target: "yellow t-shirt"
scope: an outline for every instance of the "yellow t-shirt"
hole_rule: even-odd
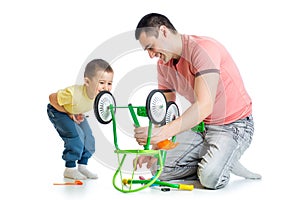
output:
[[[86,87],[83,85],[74,85],[58,91],[57,93],[57,97],[58,103],[59,105],[64,107],[66,111],[72,114],[77,114],[84,113],[90,111],[93,107],[94,99],[90,99],[87,95],[86,91]]]

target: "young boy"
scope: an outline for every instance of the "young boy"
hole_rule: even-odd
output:
[[[62,159],[65,160],[65,166],[64,177],[66,178],[83,180],[88,178],[91,179],[96,179],[98,178],[97,174],[93,173],[86,168],[89,159],[95,151],[95,140],[92,134],[92,131],[83,113],[87,112],[93,109],[94,99],[99,92],[104,90],[109,91],[112,89],[112,84],[114,72],[109,63],[101,59],[94,59],[87,64],[84,74],[84,85],[75,85],[68,87],[50,95],[49,98],[50,102],[47,107],[47,112],[50,120],[53,124],[59,135],[64,142],[64,149]],[[76,168],[76,162],[77,160],[78,168]]]

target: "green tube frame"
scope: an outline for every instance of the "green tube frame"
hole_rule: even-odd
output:
[[[149,119],[148,135],[146,145],[144,145],[144,150],[121,150],[118,145],[117,134],[116,120],[114,112],[114,108],[128,108],[133,120],[136,127],[140,127],[140,125],[134,110],[134,108],[141,108],[141,106],[137,107],[133,107],[130,103],[127,107],[119,107],[115,106],[115,107],[111,104],[109,107],[112,118],[113,124],[113,131],[115,150],[114,152],[119,155],[121,154],[123,155],[121,161],[119,162],[119,166],[113,176],[112,182],[115,189],[121,192],[126,193],[138,192],[155,184],[168,187],[180,189],[182,184],[174,184],[166,182],[160,181],[158,179],[163,170],[164,164],[166,157],[166,150],[150,150],[150,144],[152,129],[152,123]],[[130,188],[126,187],[121,179],[122,185],[120,188],[117,184],[117,180],[119,180],[119,176],[122,180],[122,172],[121,170],[125,160],[127,154],[144,155],[150,155],[155,157],[158,159],[157,163],[159,168],[154,176],[149,180],[139,180],[129,179],[126,181]],[[141,184],[142,186],[136,189],[132,189],[132,184]],[[175,140],[175,136],[171,139]],[[188,184],[187,187],[192,188]],[[135,164],[134,168],[137,166]],[[133,174],[134,176],[134,171]]]

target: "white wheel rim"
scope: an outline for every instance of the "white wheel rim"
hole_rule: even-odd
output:
[[[98,108],[99,114],[102,120],[104,121],[108,121],[112,119],[112,118],[109,106],[112,104],[113,106],[114,104],[114,100],[112,96],[110,94],[106,93],[102,95],[100,99],[98,104]]]
[[[167,110],[165,122],[166,122],[166,124],[174,120],[179,116],[179,112],[178,108],[175,104],[171,104],[168,108]]]
[[[156,122],[160,122],[164,120],[166,112],[166,102],[164,97],[162,93],[158,92],[155,92],[151,98],[150,105],[150,112],[152,117]]]

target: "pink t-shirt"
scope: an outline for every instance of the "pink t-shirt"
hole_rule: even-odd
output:
[[[214,124],[216,125],[227,124],[246,117],[252,113],[252,102],[250,97],[245,89],[241,76],[235,63],[223,45],[211,38],[207,37],[187,35],[182,35],[183,47],[181,57],[175,66],[173,63],[173,59],[167,63],[163,63],[160,59],[157,66],[158,76],[158,89],[175,91],[187,99],[190,103],[194,103],[194,83],[195,77],[208,73],[219,73],[220,76],[213,111],[204,121],[207,124]]]

